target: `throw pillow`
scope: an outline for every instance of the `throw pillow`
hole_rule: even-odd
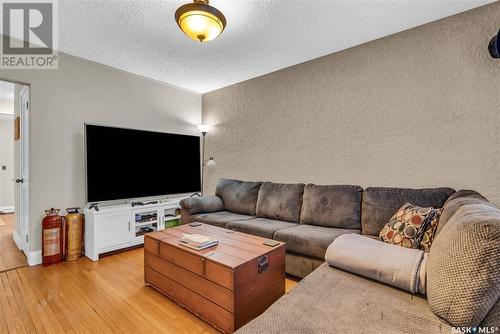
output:
[[[422,207],[416,206],[410,203],[406,203],[400,208],[399,208],[380,232],[379,237],[384,242],[408,248],[419,248],[428,251],[432,242],[433,235],[437,227],[440,211],[431,207]]]
[[[438,209],[434,209],[437,211],[437,215],[431,222],[430,227],[426,230],[422,239],[420,242],[420,244],[419,248],[425,252],[429,252],[430,248],[435,236],[438,226],[440,219],[441,214],[442,212],[442,208]]]

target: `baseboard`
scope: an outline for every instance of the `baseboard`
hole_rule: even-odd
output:
[[[14,213],[15,211],[15,210],[14,206],[3,206],[5,207],[0,207],[0,213],[5,214]]]
[[[38,265],[42,263],[42,251],[40,250],[36,251],[30,251],[27,257],[27,261],[30,266],[33,266]]]
[[[21,249],[22,251],[22,244],[19,234],[14,229],[13,234],[13,240],[16,245],[20,251]]]

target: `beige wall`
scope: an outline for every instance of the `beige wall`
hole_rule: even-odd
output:
[[[312,182],[320,184],[358,184],[362,186],[386,186],[425,187],[446,186],[475,189],[500,206],[500,60],[491,58],[487,50],[488,43],[500,26],[500,2],[487,6],[260,77],[203,95],[203,121],[216,126],[207,136],[207,156],[214,156],[218,166],[207,169],[206,185],[207,193],[213,192],[218,178],[222,177],[289,182]]]
[[[51,207],[64,208],[75,206],[83,206],[85,199],[83,137],[83,123],[87,122],[168,132],[199,135],[196,125],[201,121],[201,96],[196,94],[132,75],[109,67],[60,53],[58,70],[1,70],[0,79],[20,81],[31,85],[30,136],[30,227],[31,236],[30,249],[35,251],[41,248],[40,226],[43,210]]]

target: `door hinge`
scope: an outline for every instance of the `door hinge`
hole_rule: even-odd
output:
[[[29,237],[30,236],[26,235],[26,242],[29,242]]]

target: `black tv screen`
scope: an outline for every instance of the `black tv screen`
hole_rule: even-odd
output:
[[[201,189],[200,174],[200,137],[194,136],[155,132],[85,124],[86,179],[87,203],[91,203],[107,201],[196,192]]]

